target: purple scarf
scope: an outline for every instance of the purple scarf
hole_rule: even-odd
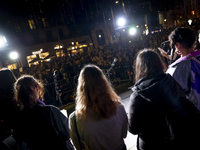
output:
[[[39,99],[37,99],[37,101],[44,105],[45,105],[45,103]]]

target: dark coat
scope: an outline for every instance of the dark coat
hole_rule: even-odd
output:
[[[61,113],[59,109],[53,106],[49,105],[44,105],[38,101],[37,105],[32,108],[25,108],[19,112],[17,119],[18,121],[16,129],[16,133],[18,136],[23,142],[27,143],[27,147],[31,150],[46,150],[50,149],[67,150],[67,143],[70,145],[69,140],[68,119]]]
[[[129,131],[134,134],[137,134],[138,136],[137,146],[139,150],[156,150],[187,149],[187,148],[191,149],[191,145],[195,147],[195,140],[199,140],[198,138],[199,136],[197,131],[199,127],[197,126],[198,120],[198,111],[194,105],[189,101],[185,97],[184,93],[180,85],[168,74],[163,73],[154,78],[149,79],[145,78],[140,79],[133,88],[132,87],[133,92],[130,98],[129,123]]]

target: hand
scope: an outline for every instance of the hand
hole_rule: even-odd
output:
[[[160,48],[157,49],[161,52],[161,54],[162,56],[168,58],[166,59],[170,59],[166,52],[162,49]]]

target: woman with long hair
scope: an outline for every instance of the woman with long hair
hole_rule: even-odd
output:
[[[100,68],[95,65],[90,64],[83,67],[80,73],[78,80],[78,84],[76,98],[76,109],[69,117],[69,128],[70,136],[76,149],[79,150],[81,149],[81,146],[83,146],[85,150],[119,150],[126,149],[126,147],[123,139],[127,136],[127,116],[123,105],[122,105],[120,97],[115,93],[111,85],[104,74]]]
[[[61,150],[69,150],[74,149],[69,139],[68,123],[68,119],[61,113],[59,109],[51,105],[45,105],[42,100],[44,89],[43,85],[37,80],[33,77],[29,75],[23,75],[22,77],[18,78],[14,85],[15,99],[19,102],[21,109],[17,117],[16,133],[19,139],[27,144],[28,149],[33,150],[38,150],[51,149],[53,148]]]
[[[11,131],[12,131],[15,124],[15,116],[18,111],[19,111],[19,107],[17,103],[14,99],[14,96],[13,87],[16,80],[16,79],[12,71],[6,68],[4,68],[0,70],[0,141],[4,140],[6,138],[11,135]]]
[[[164,68],[160,58],[157,53],[150,49],[144,49],[139,52],[136,59],[135,75],[135,79],[136,83],[132,89],[133,92],[130,97],[130,107],[128,116],[129,120],[129,124],[128,128],[131,133],[138,135],[137,146],[138,150],[152,150],[191,149],[195,148],[199,139],[196,135],[200,134],[199,133],[199,121],[198,123],[199,117],[197,116],[199,112],[196,108],[190,101],[185,98],[185,95],[183,90],[179,84],[169,74],[165,74],[163,70]],[[198,119],[194,118],[197,117]]]

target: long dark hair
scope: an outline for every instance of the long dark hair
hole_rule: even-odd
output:
[[[158,54],[152,50],[150,49],[144,49],[139,52],[136,59],[135,76],[135,84],[140,78],[144,77],[148,77],[150,78],[155,77],[160,74],[163,73],[163,68],[164,70],[163,64]]]
[[[9,96],[13,91],[13,87],[16,80],[16,79],[12,71],[6,68],[4,68],[0,70],[0,94],[7,94],[8,92]]]

